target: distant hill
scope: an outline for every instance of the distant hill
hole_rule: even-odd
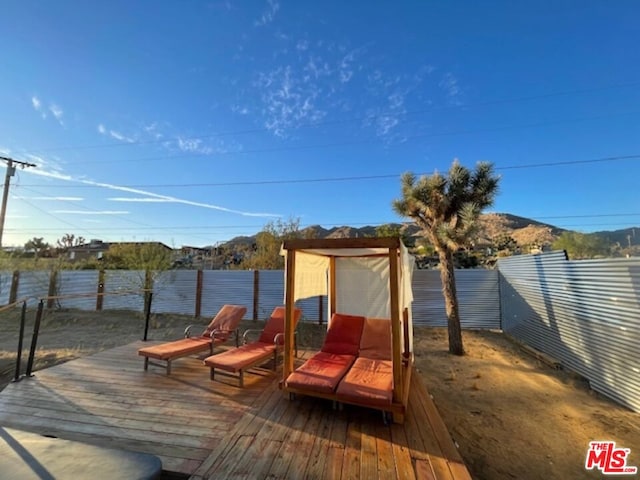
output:
[[[348,226],[333,227],[328,229],[318,225],[312,225],[301,230],[302,236],[309,238],[353,238],[375,236],[377,226],[352,227]],[[629,241],[627,236],[630,235],[632,245],[636,245],[640,244],[640,228],[630,228],[622,230],[594,232],[613,243],[619,242],[622,247],[627,246]],[[517,230],[531,225],[549,227],[553,236],[558,236],[567,230],[550,224],[541,222],[528,218],[506,213],[499,213],[508,220],[512,229]],[[246,236],[236,237],[223,244],[225,246],[231,249],[238,246],[245,245],[250,245],[255,242],[256,236]],[[404,232],[409,236],[419,236],[420,232],[419,228],[413,223],[391,223],[390,225],[403,228]]]
[[[503,216],[510,222],[510,227],[514,229],[514,230],[526,227],[530,225],[538,226],[542,226],[551,228],[551,231],[554,236],[558,236],[559,235],[566,230],[553,225],[537,221],[529,218],[523,217],[518,216],[506,213],[499,214]]]
[[[640,245],[640,227],[634,227],[630,228],[612,231],[605,231],[593,232],[602,237],[612,244],[619,243],[622,248]]]

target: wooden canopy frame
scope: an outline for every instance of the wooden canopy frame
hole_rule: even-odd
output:
[[[329,316],[337,312],[336,297],[336,258],[343,257],[359,258],[374,257],[387,257],[389,268],[390,317],[391,325],[393,377],[393,403],[390,409],[396,422],[402,423],[408,400],[410,379],[413,363],[413,354],[410,347],[411,336],[409,332],[409,313],[406,308],[400,309],[400,285],[401,279],[399,273],[401,249],[402,245],[399,238],[389,237],[373,238],[313,239],[293,239],[284,241],[283,250],[286,254],[285,291],[285,339],[284,346],[283,385],[294,369],[294,339],[293,318],[296,282],[296,252],[312,253],[329,258]],[[401,339],[403,335],[405,350],[403,352]]]

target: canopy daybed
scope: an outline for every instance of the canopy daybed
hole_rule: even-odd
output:
[[[391,413],[396,423],[403,423],[408,399],[411,372],[413,365],[413,338],[411,308],[412,296],[411,283],[414,261],[399,238],[347,238],[343,239],[293,239],[284,241],[282,252],[286,259],[285,282],[285,339],[282,389],[289,393],[300,393],[378,409]],[[313,383],[322,364],[328,356],[345,353],[326,343],[321,352],[298,369],[294,369],[294,328],[293,314],[296,300],[325,295],[328,299],[329,336],[339,337],[350,329],[351,346],[346,349],[353,358],[345,360],[345,368],[335,369],[328,365],[327,371],[342,372],[343,377],[318,388]],[[389,392],[371,392],[380,386],[381,371],[387,371]],[[375,347],[372,355],[371,338],[384,339],[377,356]],[[366,368],[372,371],[367,376]],[[372,327],[382,334],[375,333]]]

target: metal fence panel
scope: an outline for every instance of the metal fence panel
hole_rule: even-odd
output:
[[[475,329],[501,329],[500,316],[499,287],[498,272],[494,270],[470,269],[456,269],[455,276],[462,328]],[[414,301],[412,305],[413,325],[447,327],[447,321],[440,272],[436,270],[415,270],[413,274],[413,291]]]
[[[640,258],[567,261],[563,252],[553,252],[549,254],[511,257],[499,261],[502,296],[503,327],[505,332],[533,347],[557,359],[564,365],[588,379],[593,389],[635,410],[640,411],[640,291]]]
[[[284,305],[284,270],[266,270],[260,271],[259,278],[259,291],[258,314],[258,319],[266,319],[271,313],[275,307]],[[307,312],[303,310],[305,316]]]
[[[145,271],[114,270],[112,271],[105,271],[104,294],[103,310],[128,310],[140,312],[144,309],[144,296],[142,292],[144,287]],[[140,292],[138,293],[125,293],[127,292]]]
[[[65,308],[85,310],[96,310],[97,299],[96,294],[98,288],[99,272],[96,270],[73,270],[69,271],[59,271],[57,278],[57,295],[63,297],[57,300],[58,304],[61,308]],[[72,295],[82,295],[87,294],[87,296],[73,298]]]
[[[13,272],[9,271],[2,271],[0,274],[0,305],[7,305],[9,302],[11,288],[13,275]]]
[[[158,273],[154,279],[153,295],[152,302],[152,311],[155,313],[172,313],[189,315],[194,316],[196,305],[197,275],[197,270],[172,270]]]
[[[202,317],[213,317],[220,309],[225,304],[243,305],[248,309],[245,318],[252,318],[253,302],[253,285],[254,271],[203,270],[203,272],[203,281],[201,311]]]
[[[48,293],[50,275],[48,271],[21,271],[20,274],[17,295],[17,299],[28,297],[27,305],[30,307],[37,305],[39,298],[47,297]]]

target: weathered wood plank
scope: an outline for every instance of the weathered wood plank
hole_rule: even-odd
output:
[[[325,411],[321,420],[318,432],[309,455],[309,461],[307,465],[307,470],[305,471],[304,478],[313,479],[318,479],[322,477],[330,442],[332,425],[335,417],[331,412]]]
[[[313,404],[312,409],[313,413],[310,418],[297,441],[295,447],[295,459],[290,465],[286,475],[290,478],[302,478],[308,464],[310,458],[310,454],[322,419],[322,415],[319,405],[321,402],[308,398],[302,400]]]
[[[391,436],[393,443],[393,448],[394,462],[397,478],[410,480],[415,479],[415,474],[409,448],[404,428],[400,425],[394,424],[391,427]]]
[[[375,425],[369,421],[365,421],[362,423],[361,444],[360,479],[373,479],[378,478],[377,451],[375,432]]]
[[[362,427],[360,417],[356,416],[350,420],[347,428],[345,448],[342,470],[343,470],[342,477],[344,479],[360,479],[360,465],[361,443],[361,431]]]
[[[217,465],[223,461],[225,457],[232,448],[235,441],[237,441],[238,436],[242,435],[245,429],[248,429],[251,423],[259,419],[258,415],[264,407],[270,408],[282,397],[281,392],[273,385],[264,391],[262,396],[258,398],[250,410],[236,423],[235,428],[224,437],[218,448],[212,450],[209,456],[196,471],[195,474],[205,476],[209,475],[208,471],[214,471]]]
[[[419,375],[412,376],[409,407],[404,425],[385,426],[378,412],[358,407],[333,410],[330,402],[309,397],[290,402],[278,388],[280,375],[260,368],[248,376],[246,388],[209,380],[207,371],[198,357],[187,357],[176,362],[169,377],[160,369],[145,372],[136,351],[141,341],[37,372],[35,377],[7,386],[0,396],[0,423],[6,426],[102,446],[154,454],[161,458],[164,470],[192,475],[195,480],[226,478],[321,478],[343,480],[348,478],[381,479],[469,480],[470,476]],[[313,352],[304,352],[294,363],[300,364]]]
[[[289,432],[290,435],[285,443],[284,441],[276,454],[273,462],[266,478],[273,479],[283,479],[287,478],[287,472],[297,452],[297,447],[299,439],[305,429],[312,414],[309,401],[298,407],[297,402],[290,402],[297,405],[298,413],[296,416]]]
[[[378,423],[376,426],[376,439],[377,461],[378,479],[383,480],[389,479],[395,477],[395,473],[393,457],[393,452],[390,429],[382,423]]]
[[[437,480],[438,478],[434,472],[429,461],[425,460],[417,459],[416,462],[416,480]]]

